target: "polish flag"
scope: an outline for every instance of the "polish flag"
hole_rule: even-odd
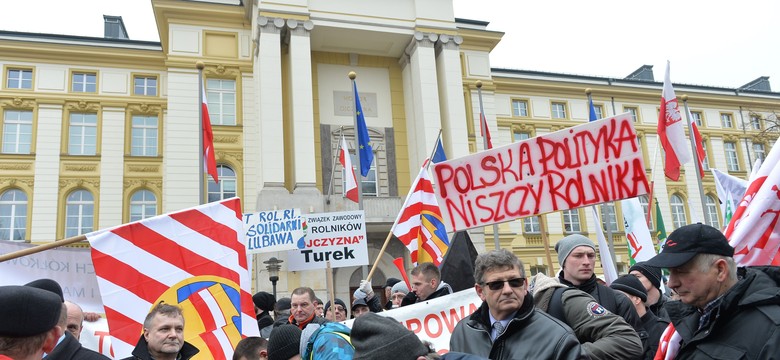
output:
[[[348,151],[346,140],[344,137],[342,137],[341,146],[339,157],[339,161],[342,166],[345,170],[346,183],[345,194],[346,197],[356,203],[359,203],[357,183],[355,174]]]
[[[213,134],[208,110],[207,97],[204,86],[202,84],[202,102],[201,106],[202,114],[203,150],[203,156],[204,166],[208,174],[212,176],[213,180],[217,183],[219,182],[216,164],[213,140]]]
[[[702,178],[704,178],[705,174],[704,167],[704,163],[706,156],[705,151],[703,147],[703,139],[698,129],[698,127],[695,121],[691,120],[692,127],[694,140],[695,141],[696,151],[698,158],[699,163],[698,164],[698,169]],[[691,117],[689,113],[689,119],[692,119],[692,115]]]
[[[665,75],[661,101],[661,110],[658,123],[657,131],[666,156],[664,170],[666,176],[672,180],[678,181],[680,176],[680,170],[682,165],[690,161],[692,157],[685,136],[685,122],[683,122],[679,110],[676,96],[670,80],[670,65],[668,61]]]
[[[486,139],[487,149],[492,149],[493,147],[490,133],[488,124],[485,116],[483,111],[480,111],[480,119],[481,135]]]

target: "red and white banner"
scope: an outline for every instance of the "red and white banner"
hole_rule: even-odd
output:
[[[667,64],[661,100],[661,109],[657,127],[657,131],[666,156],[664,170],[667,177],[678,182],[682,165],[690,161],[692,157],[685,135],[686,122],[684,122],[680,114],[678,103],[670,78],[670,65],[668,60]]]
[[[87,348],[100,353],[110,358],[115,358],[111,345],[111,337],[109,334],[107,321],[105,318],[101,318],[94,322],[84,321],[79,340],[83,347]]]
[[[647,193],[649,189],[641,148],[637,144],[633,122],[629,114],[625,113],[614,117],[591,122],[456,159],[442,162],[433,165],[437,196],[449,231],[459,231],[508,221],[520,218],[634,197]]]
[[[246,246],[243,241],[243,227],[240,199],[233,198],[178,212],[158,216],[97,233],[87,235],[92,248],[92,258],[109,326],[114,353],[119,358],[129,356],[140,336],[144,318],[153,306],[161,301],[182,306],[186,324],[184,338],[200,349],[199,359],[230,359],[232,350],[243,336],[259,336],[250,290],[250,275],[247,268]]]
[[[344,192],[346,198],[356,203],[359,203],[357,183],[355,172],[352,164],[347,145],[346,139],[342,136],[339,160],[344,170],[345,187]]]
[[[780,142],[776,142],[754,178],[750,183],[744,195],[738,204],[731,220],[724,233],[731,246],[735,248],[734,258],[738,265],[743,266],[772,265],[780,265],[780,257],[778,253],[780,249],[780,199],[780,148]]]

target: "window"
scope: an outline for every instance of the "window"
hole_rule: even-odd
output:
[[[753,149],[755,156],[756,160],[760,160],[763,164],[766,156],[764,144],[756,143],[753,144]]]
[[[66,204],[66,214],[65,237],[72,237],[93,231],[94,215],[94,200],[92,194],[86,190],[76,190],[67,197]]]
[[[554,102],[551,104],[552,110],[552,118],[562,119],[566,119],[567,118],[566,109],[566,104],[564,103]]]
[[[528,115],[528,102],[525,100],[512,100],[512,114],[513,116],[522,117],[527,117]]]
[[[133,93],[134,95],[153,96],[157,96],[157,78],[152,76],[134,76],[134,88]]]
[[[618,231],[618,226],[616,210],[615,204],[612,202],[608,203],[601,204],[601,220],[603,224],[604,231],[610,230],[614,232]]]
[[[368,174],[364,177],[360,176],[360,171],[356,156],[353,150],[351,150],[350,155],[353,169],[356,177],[360,179],[362,190],[362,196],[371,196],[375,197],[378,196],[377,172],[376,165],[377,161],[372,161]],[[347,175],[345,173],[343,168],[342,170],[342,189],[346,189],[347,185],[346,184]],[[343,194],[344,197],[346,194]]]
[[[140,116],[134,115],[132,118],[131,141],[131,156],[158,156],[158,118],[155,116]]]
[[[761,124],[761,117],[757,115],[751,115],[750,118],[751,128],[754,130],[760,130],[762,129]]]
[[[702,123],[702,113],[700,112],[690,112],[691,116],[691,121],[695,122],[698,127],[700,128],[703,126]]]
[[[71,91],[76,92],[96,92],[96,73],[82,73],[74,72],[72,76],[72,82]]]
[[[649,203],[648,196],[646,195],[642,195],[638,197],[638,199],[642,207],[643,213],[646,219],[648,219]],[[652,220],[652,217],[649,217],[650,220],[648,225],[649,229],[653,229],[654,228]]]
[[[678,195],[672,195],[670,200],[670,204],[672,215],[673,225],[675,229],[677,229],[687,224],[687,220],[685,210],[685,205],[683,199]]]
[[[629,113],[633,122],[636,123],[639,121],[638,112],[638,108],[636,107],[624,107],[624,111]]]
[[[617,273],[620,274],[627,274],[629,268],[625,262],[617,262],[616,265]]]
[[[546,275],[547,273],[547,266],[543,265],[533,265],[535,266],[530,266],[530,272],[531,276],[533,276],[539,273],[541,273]]]
[[[725,142],[724,144],[727,163],[727,171],[740,171],[740,169],[736,147],[736,143],[732,142]]]
[[[23,191],[16,189],[12,189],[4,192],[0,196],[0,240],[25,240],[26,236],[27,206],[27,196]]]
[[[711,170],[710,169],[708,157],[708,153],[707,144],[706,140],[701,142],[702,147],[704,151],[704,159],[702,159],[702,166],[705,171]]]
[[[734,122],[733,124],[733,119],[731,114],[721,113],[720,115],[722,127],[725,128],[733,128]]]
[[[577,209],[567,210],[562,211],[563,218],[564,232],[569,233],[580,233],[581,229],[579,213]]]
[[[514,135],[514,140],[515,142],[529,139],[531,138],[531,134],[528,132],[514,132],[513,137]]]
[[[538,234],[542,232],[541,231],[539,219],[537,216],[530,216],[532,217],[527,217],[523,219],[523,229],[524,233],[534,234]]]
[[[207,94],[210,120],[213,125],[236,125],[236,82],[233,80],[217,79],[207,79]]]
[[[2,152],[10,154],[31,154],[32,132],[32,123],[33,115],[31,111],[5,110],[2,133],[3,134],[2,145]]]
[[[219,180],[218,184],[214,182],[212,176],[207,176],[208,182],[208,202],[212,202],[230,198],[236,196],[237,182],[236,172],[228,166],[218,165],[217,170]]]
[[[71,155],[96,155],[97,131],[97,114],[91,113],[70,113],[70,120],[69,129],[68,152]]]
[[[706,222],[707,224],[716,228],[720,228],[718,212],[718,204],[714,198],[710,195],[706,195],[705,199],[705,203],[706,207],[705,212]]]
[[[594,109],[595,113],[597,119],[603,119],[604,117],[603,106],[601,105],[594,105]]]
[[[148,218],[157,215],[157,204],[156,197],[150,190],[139,190],[134,192],[130,200],[130,221],[136,221]]]
[[[7,80],[6,87],[10,89],[32,89],[32,70],[26,69],[8,69],[7,76]]]

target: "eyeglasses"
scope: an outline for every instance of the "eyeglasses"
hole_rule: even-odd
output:
[[[510,287],[514,288],[518,288],[522,287],[525,282],[526,278],[513,278],[515,279],[504,280],[500,280],[489,282],[483,283],[490,289],[495,291],[503,289],[504,283],[508,283]]]

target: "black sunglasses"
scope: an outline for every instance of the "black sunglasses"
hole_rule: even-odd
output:
[[[515,279],[504,280],[500,280],[489,282],[483,283],[490,289],[494,291],[500,290],[504,288],[504,283],[508,283],[510,287],[514,288],[518,288],[522,287],[525,282],[526,278],[513,278]]]

